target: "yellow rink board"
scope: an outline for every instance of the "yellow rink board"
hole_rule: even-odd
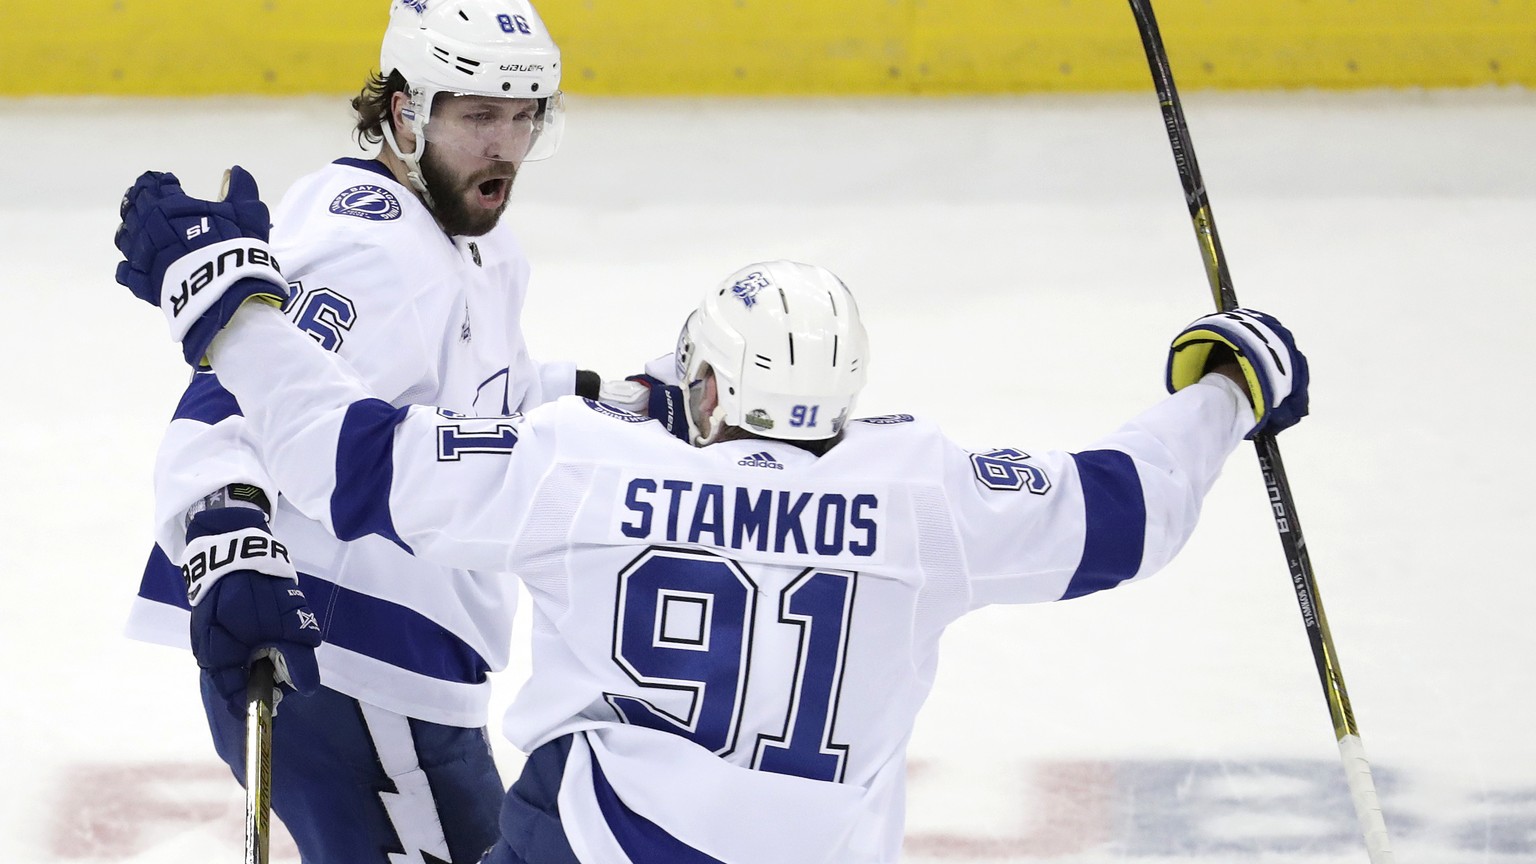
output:
[[[538,7],[564,51],[566,91],[601,95],[768,94],[931,94],[1142,89],[1150,81],[1133,20],[1124,0],[540,0]],[[350,93],[378,63],[377,46],[388,15],[388,0],[12,0],[0,39],[0,95],[67,94],[169,95]],[[1158,0],[1155,6],[1181,87],[1223,88],[1536,85],[1536,0]]]

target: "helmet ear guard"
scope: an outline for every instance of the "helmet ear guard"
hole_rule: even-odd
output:
[[[727,424],[766,438],[813,441],[836,437],[845,427],[864,382],[869,350],[867,336],[851,293],[835,275],[821,267],[782,260],[748,265],[725,279],[690,317],[679,340],[677,359],[682,380],[689,389],[689,425],[694,443],[702,445],[714,440]],[[705,415],[701,389],[706,369],[714,374],[717,404]]]

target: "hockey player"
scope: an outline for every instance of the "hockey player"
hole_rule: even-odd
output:
[[[344,538],[374,535],[445,566],[517,572],[534,598],[533,674],[506,717],[507,735],[531,756],[501,808],[501,836],[485,860],[494,864],[892,862],[901,851],[906,741],[934,677],[938,637],[952,620],[987,604],[1066,600],[1142,578],[1161,568],[1186,541],[1223,462],[1245,436],[1294,425],[1307,411],[1308,368],[1287,330],[1264,314],[1244,310],[1201,317],[1174,338],[1166,371],[1170,396],[1083,451],[965,450],[908,414],[849,421],[871,359],[865,332],[849,290],[825,269],[781,261],[748,266],[709,292],[683,328],[675,362],[687,389],[688,446],[658,424],[591,399],[562,399],[520,415],[478,418],[382,401],[266,304],[286,294],[285,281],[259,253],[262,223],[242,215],[257,200],[251,178],[236,168],[229,202],[190,200],[167,175],[146,175],[125,199],[119,281],[166,314],[188,357],[208,356],[247,413],[266,466],[292,504]],[[184,229],[205,216],[249,253],[239,260]],[[242,561],[193,575],[216,591]],[[228,257],[223,278],[198,279]]]
[[[319,645],[318,671],[306,652],[287,652],[283,681],[313,693],[283,700],[276,733],[274,806],[308,864],[385,862],[392,851],[410,860],[476,861],[495,836],[495,812],[504,790],[486,740],[488,673],[507,664],[515,589],[502,577],[428,562],[379,537],[349,537],[346,543],[292,506],[259,459],[239,404],[206,369],[193,376],[160,448],[156,471],[157,546],[144,575],[128,632],[138,638],[187,645],[189,596],[180,571],[237,536],[269,530],[291,555],[303,594],[282,597],[308,614],[304,628],[288,631],[260,615],[259,598],[232,585],[192,597],[192,647],[203,670],[203,695],[217,752],[241,777],[243,685],[252,645]],[[271,249],[290,283],[287,316],[319,346],[346,359],[373,392],[394,404],[429,403],[467,414],[507,414],[577,390],[636,406],[637,384],[608,385],[566,363],[539,364],[530,358],[519,326],[530,267],[509,226],[500,221],[521,166],[554,153],[562,127],[559,50],[527,0],[396,0],[382,43],[379,72],[353,101],[359,139],[384,145],[376,159],[342,158],[297,181],[276,209]],[[200,221],[186,227],[193,237],[217,227]]]

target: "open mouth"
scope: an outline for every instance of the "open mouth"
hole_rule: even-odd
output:
[[[499,206],[505,201],[510,181],[504,178],[493,178],[477,185],[476,189],[478,193],[480,204],[488,208],[493,208]]]

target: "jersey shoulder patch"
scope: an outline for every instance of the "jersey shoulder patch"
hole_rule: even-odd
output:
[[[403,212],[400,202],[393,192],[381,186],[373,184],[358,184],[345,189],[334,197],[329,206],[329,211],[334,214],[353,217],[370,221],[392,221],[400,218]]]

